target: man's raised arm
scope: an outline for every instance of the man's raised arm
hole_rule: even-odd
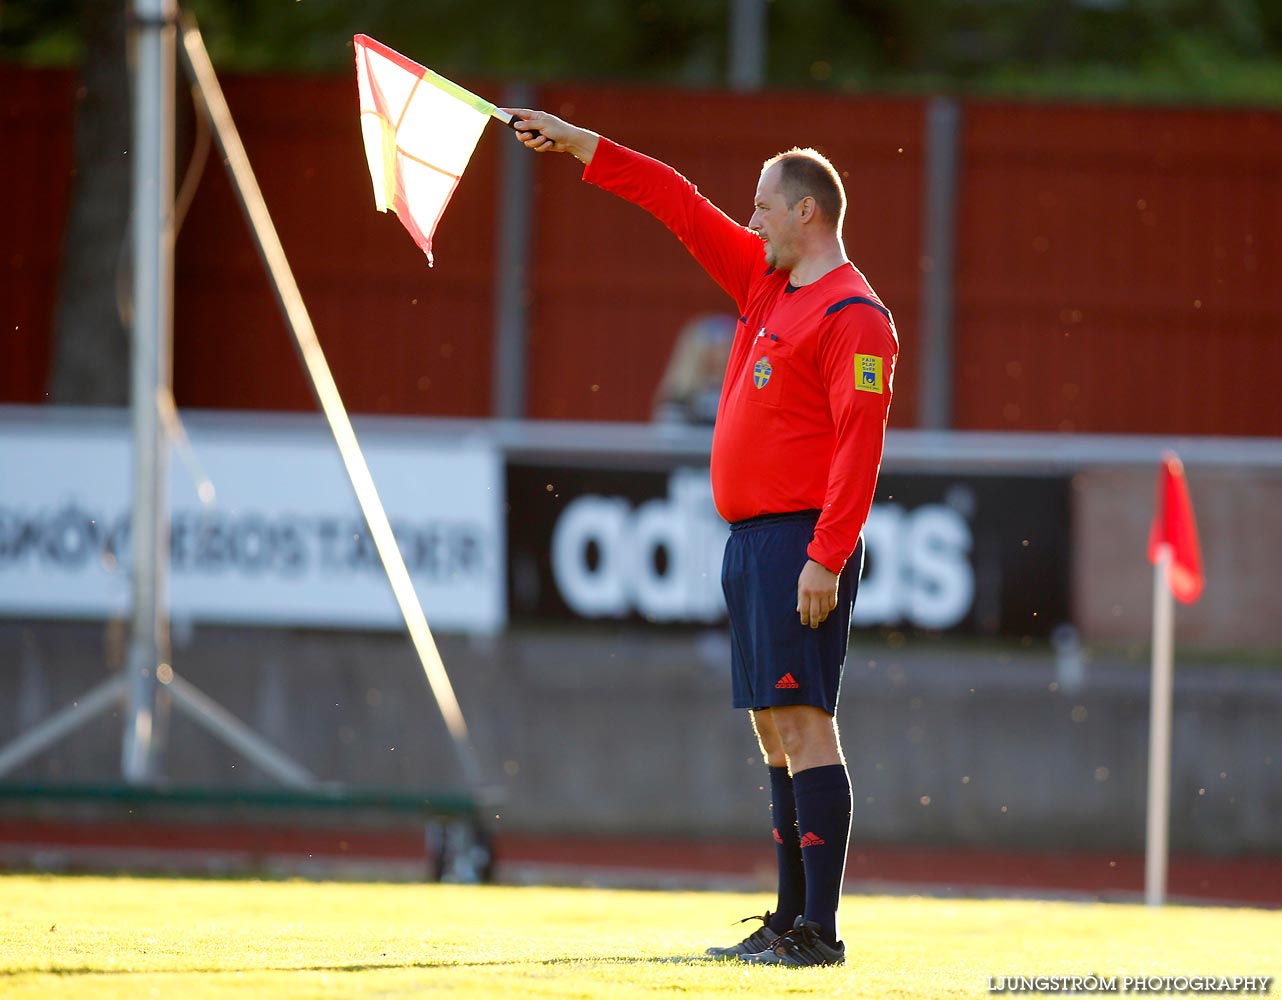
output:
[[[734,299],[741,312],[746,308],[747,291],[753,274],[765,268],[761,238],[730,218],[698,192],[696,187],[672,167],[612,142],[591,131],[570,124],[550,114],[529,109],[504,109],[515,116],[513,125],[517,139],[535,152],[569,152],[585,164],[583,179],[625,199],[651,213],[673,232],[711,277]]]

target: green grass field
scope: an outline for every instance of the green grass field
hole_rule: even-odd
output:
[[[289,998],[418,997],[441,994],[470,998],[716,997],[774,995],[830,997],[971,997],[988,995],[989,975],[1282,975],[1282,911],[1173,907],[1157,910],[1127,905],[846,896],[842,911],[849,963],[845,968],[792,970],[703,962],[696,957],[708,943],[728,944],[742,934],[731,920],[764,909],[771,900],[759,895],[388,884],[227,881],[37,876],[0,876],[0,996],[40,998]]]

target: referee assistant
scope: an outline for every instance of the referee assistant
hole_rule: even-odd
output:
[[[791,149],[764,162],[748,227],[730,220],[675,169],[543,112],[513,108],[519,141],[537,152],[569,152],[585,164],[583,179],[639,205],[664,223],[735,302],[739,317],[714,427],[711,474],[715,504],[732,529],[723,561],[723,583],[730,623],[734,707],[748,709],[770,773],[779,883],[776,910],[763,915],[763,926],[734,946],[707,950],[713,958],[795,966],[844,964],[845,954],[836,922],[850,832],[851,790],[834,717],[863,553],[860,535],[870,509],[880,465],[898,343],[891,314],[846,256],[841,236],[846,197],[839,176],[827,159],[812,149]]]

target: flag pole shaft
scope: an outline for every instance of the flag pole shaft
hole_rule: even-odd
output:
[[[1145,868],[1145,902],[1151,906],[1160,906],[1165,902],[1168,864],[1173,667],[1173,597],[1167,580],[1172,558],[1171,546],[1163,544],[1154,569],[1154,600],[1151,685]]]

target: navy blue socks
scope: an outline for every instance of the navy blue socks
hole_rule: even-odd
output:
[[[796,918],[804,913],[806,898],[806,877],[797,822],[797,810],[793,780],[786,767],[769,767],[772,802],[773,837],[775,842],[778,873],[778,894],[777,905],[769,923],[770,929],[778,935],[791,930]]]
[[[805,769],[792,777],[805,881],[804,917],[821,925],[821,935],[828,944],[835,945],[839,939],[836,915],[840,899],[850,832],[852,803],[851,785],[844,763]]]

